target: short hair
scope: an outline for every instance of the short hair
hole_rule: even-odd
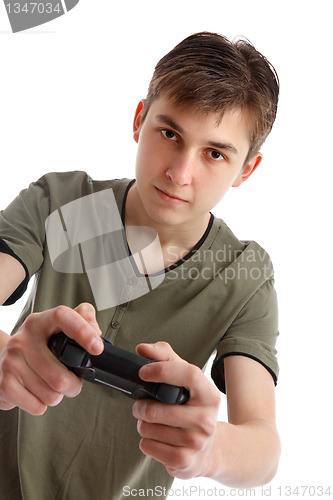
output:
[[[144,120],[153,101],[161,94],[171,99],[176,106],[184,106],[193,107],[204,114],[211,112],[217,113],[220,121],[226,112],[237,109],[249,111],[251,120],[250,148],[246,160],[250,159],[261,147],[271,130],[276,116],[279,92],[279,80],[275,69],[262,54],[258,52],[247,39],[239,39],[234,42],[219,34],[207,32],[200,32],[187,37],[160,60],[157,64],[149,86],[142,118]]]

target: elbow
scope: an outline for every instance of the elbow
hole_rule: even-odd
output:
[[[231,486],[238,488],[255,488],[263,486],[271,482],[277,474],[281,453],[281,442],[278,434],[275,429],[275,432],[266,438],[267,445],[260,450],[262,454],[261,459],[257,456],[257,460],[252,461],[257,465],[254,467],[250,467],[243,475],[238,477],[237,485],[236,483]]]
[[[281,454],[281,442],[278,434],[277,433],[271,443],[271,450],[270,459],[267,463],[267,467],[260,483],[256,486],[263,486],[269,483],[273,480],[277,473]]]

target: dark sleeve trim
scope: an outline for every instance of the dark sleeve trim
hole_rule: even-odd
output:
[[[220,391],[226,394],[226,387],[224,375],[224,359],[229,356],[238,355],[244,356],[254,360],[260,363],[270,373],[273,378],[275,386],[277,385],[277,376],[274,371],[261,360],[252,355],[242,352],[233,352],[231,353],[227,353],[223,355],[215,362],[213,364],[211,371],[211,376],[215,384]],[[223,377],[221,377],[221,367],[222,369]],[[220,366],[222,362],[222,367]]]
[[[26,273],[25,279],[21,283],[18,287],[13,293],[2,305],[10,305],[14,304],[17,300],[21,298],[26,290],[30,279],[29,274],[27,267],[23,261],[16,255],[4,240],[0,237],[0,252],[10,255],[20,262],[24,268]]]

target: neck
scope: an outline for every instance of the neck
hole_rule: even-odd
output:
[[[126,202],[125,215],[125,226],[145,226],[152,227],[158,234],[164,260],[164,268],[168,267],[187,255],[197,244],[204,234],[210,221],[210,213],[206,213],[202,217],[195,219],[176,225],[162,224],[155,220],[147,214],[145,210],[135,184],[129,190]]]

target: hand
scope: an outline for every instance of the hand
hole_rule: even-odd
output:
[[[206,469],[209,465],[208,458],[212,449],[217,427],[217,415],[220,403],[220,393],[209,381],[199,368],[186,362],[177,355],[166,342],[158,342],[154,344],[140,344],[137,348],[138,354],[163,361],[146,365],[140,369],[139,376],[146,381],[162,382],[185,387],[190,391],[190,398],[185,405],[170,405],[146,399],[136,401],[133,406],[133,414],[138,420],[138,431],[141,436],[140,448],[143,453],[152,457],[164,464],[169,474],[175,477],[183,479],[206,475]]]
[[[0,356],[0,409],[9,410],[17,406],[33,415],[40,415],[44,413],[48,406],[55,406],[62,400],[63,396],[74,397],[80,393],[82,385],[82,381],[65,367],[52,353],[48,347],[48,341],[52,334],[63,330],[67,335],[75,340],[84,348],[92,354],[97,355],[103,351],[103,344],[100,338],[101,333],[96,321],[94,307],[89,304],[81,304],[74,310],[65,306],[60,306],[44,312],[31,314],[22,325],[14,336],[9,338]]]

